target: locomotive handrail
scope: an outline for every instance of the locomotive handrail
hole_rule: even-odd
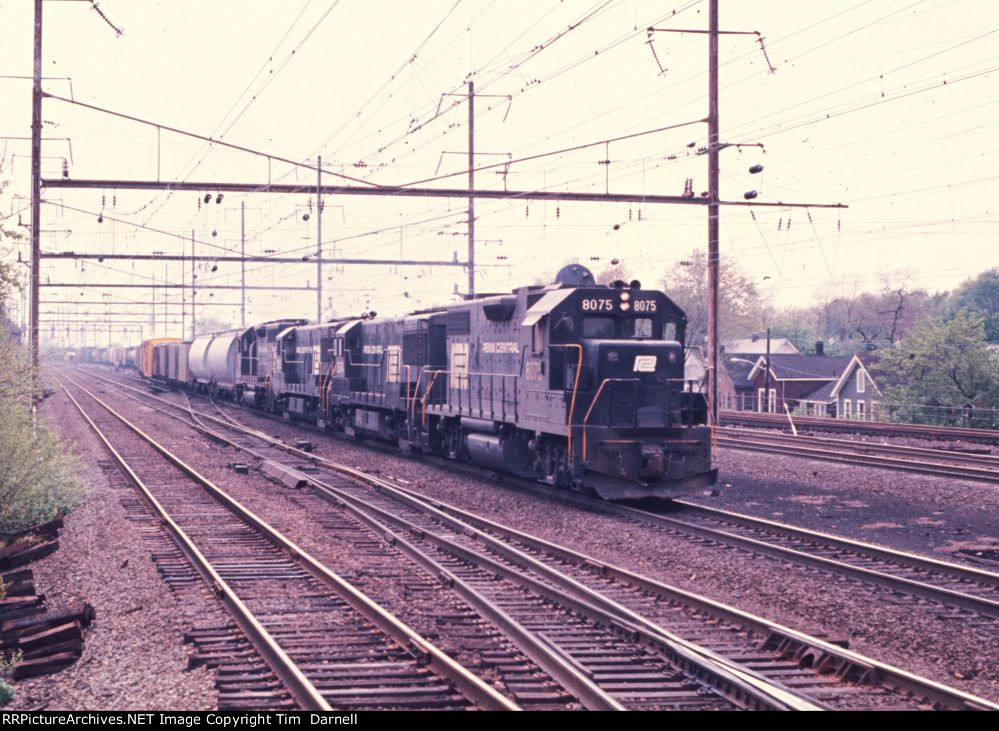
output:
[[[602,394],[605,386],[609,383],[625,382],[632,383],[639,383],[638,378],[632,378],[628,379],[622,378],[604,378],[595,394],[581,424],[582,428],[582,460],[585,464],[587,457],[587,428],[589,419],[595,407],[597,402]]]

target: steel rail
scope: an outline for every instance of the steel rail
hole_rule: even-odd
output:
[[[860,453],[853,451],[832,450],[802,445],[790,445],[768,441],[763,437],[752,439],[731,437],[720,435],[716,437],[716,445],[746,451],[758,452],[798,457],[815,460],[908,472],[925,475],[983,482],[999,482],[999,471],[986,469],[894,458]]]
[[[987,614],[995,608],[995,603],[986,601],[987,605],[983,606],[978,598],[872,571],[858,568],[776,546],[772,546],[726,532],[691,525],[682,521],[624,506],[604,503],[596,504],[591,500],[560,495],[559,499],[600,511],[624,515],[648,522],[662,523],[669,527],[710,539],[732,543],[785,560],[793,560],[842,573],[855,573],[854,579],[871,580],[898,591],[900,583],[906,584],[915,594],[924,589],[928,597],[938,601],[961,604],[967,602],[964,607]],[[885,664],[874,661],[817,639],[777,625],[772,625],[782,635],[786,631],[792,643],[820,647],[831,656],[850,662],[859,661],[884,674],[884,678],[897,678],[903,687],[921,688],[931,696],[956,698],[972,707],[985,707],[999,709],[995,704],[919,677]],[[985,578],[991,581],[999,576],[988,572],[846,539],[777,523],[734,514],[728,514],[754,521],[765,522],[767,526],[798,532],[803,538],[836,541],[850,549],[864,550],[891,560],[905,559],[928,570],[939,570],[957,573],[963,572],[977,579]],[[242,426],[243,430],[313,463],[322,460],[314,455],[298,451],[261,432]],[[734,608],[717,605],[733,615],[753,617]],[[684,502],[692,508],[712,513],[725,512]],[[460,511],[437,501],[431,501],[432,505],[444,509]],[[183,409],[167,401],[158,399],[172,408]],[[595,566],[605,564],[583,557]],[[103,379],[134,391],[138,389]],[[660,585],[664,588],[684,593],[680,590]],[[394,489],[409,492],[406,488],[397,487]]]
[[[898,550],[853,539],[804,528],[732,511],[727,511],[675,498],[673,502],[691,511],[726,520],[737,520],[763,529],[780,531],[793,538],[805,541],[821,541],[840,549],[867,553],[875,557],[902,563],[908,563],[918,568],[932,572],[947,572],[955,575],[960,579],[988,584],[999,590],[999,573],[945,561],[931,557]],[[636,511],[643,514],[647,511]]]
[[[777,440],[770,440],[764,434],[757,437],[732,437],[721,434],[716,437],[716,442],[719,446],[751,452],[762,452],[817,460],[821,462],[835,462],[921,474],[982,482],[999,482],[999,470],[943,464],[939,462],[922,462],[914,460],[863,453],[856,450],[827,449],[807,445],[800,442],[794,444]]]
[[[558,499],[607,513],[633,517],[699,537],[742,547],[752,551],[776,558],[831,571],[891,589],[903,591],[938,602],[977,612],[990,617],[999,617],[999,602],[875,570],[857,566],[743,536],[727,531],[691,523],[680,518],[666,516],[621,505],[594,501],[585,498],[567,495],[558,495]],[[879,557],[889,561],[897,561],[904,556],[910,564],[922,560],[929,571],[945,569],[953,573],[971,576],[976,570],[928,558],[922,559],[911,554],[902,554],[883,547],[860,548],[863,544],[840,537],[830,536],[846,548],[881,552]],[[807,540],[813,540],[822,535],[789,525],[788,530],[796,530]],[[259,438],[279,444],[271,437],[261,432],[241,427]],[[302,457],[315,461],[317,456],[302,453]],[[529,490],[537,491],[533,484],[524,484]],[[176,408],[182,408],[163,400],[162,402]],[[759,521],[746,515],[745,520]],[[696,506],[705,512],[712,509]],[[673,501],[688,505],[696,505],[680,501]],[[779,524],[771,523],[771,527],[776,528]],[[283,444],[285,449],[294,449]],[[990,572],[977,572],[986,575]]]
[[[557,683],[574,696],[589,710],[627,710],[621,704],[605,692],[573,662],[569,660],[470,585],[419,548],[401,533],[393,531],[350,503],[343,502],[334,496],[329,496],[330,501],[343,508],[376,535],[397,548],[427,571],[431,575],[437,577],[441,584],[453,590],[486,618],[502,630],[524,654],[551,676]],[[185,392],[185,400],[192,419],[200,424],[205,432],[218,439],[224,439],[201,421]],[[229,426],[247,432],[247,428],[237,422],[211,401],[220,418]],[[266,456],[247,449],[249,453],[261,458]],[[265,436],[259,433],[250,432],[256,437]]]
[[[614,577],[667,599],[676,599],[699,607],[744,626],[770,635],[771,641],[783,641],[796,647],[798,658],[807,651],[813,655],[813,667],[828,665],[831,660],[845,661],[862,670],[874,670],[885,685],[895,685],[912,693],[922,693],[935,702],[949,702],[957,700],[967,709],[999,711],[999,704],[943,685],[800,632],[750,613],[637,574],[608,562],[600,561],[566,547],[536,537],[476,515],[450,504],[435,500],[434,504],[441,509],[483,529],[557,555],[567,560]],[[400,487],[399,489],[418,496],[415,491]]]
[[[208,584],[266,663],[290,692],[303,711],[332,711],[331,707],[319,692],[246,606],[179,525],[172,519],[161,504],[70,392],[64,383],[63,390],[123,471],[134,484],[188,560]]]
[[[288,553],[303,569],[377,626],[400,645],[427,659],[428,666],[440,675],[449,679],[470,700],[492,710],[519,710],[519,706],[498,692],[404,623],[275,529],[192,467],[164,447],[87,389],[72,379],[67,378],[163,456],[201,485],[248,524],[257,530],[273,544]]]
[[[695,677],[704,681],[710,678],[717,693],[742,706],[778,710],[821,710],[822,706],[714,652],[682,638],[553,568],[466,523],[449,516],[429,502],[383,480],[285,444],[270,436],[245,427],[235,427],[209,414],[199,414],[200,417],[260,440],[271,446],[388,494],[408,506],[429,514],[457,532],[485,544],[515,564],[530,566],[535,571],[558,586],[567,587],[575,596],[551,586],[447,538],[430,532],[376,506],[308,475],[303,475],[312,486],[328,495],[339,505],[351,505],[359,510],[372,513],[430,540],[446,550],[475,563],[488,565],[490,569],[582,614],[616,627],[656,649]],[[265,459],[251,448],[234,441],[211,429],[183,420],[190,425],[235,448]],[[149,394],[143,395],[183,412],[184,407]],[[133,387],[115,384],[136,391]]]
[[[950,427],[934,425],[865,421],[803,416],[795,416],[795,422],[799,427],[833,431],[865,432],[875,434],[903,435],[931,439],[967,440],[999,444],[999,430],[964,427]],[[786,416],[756,412],[724,410],[720,412],[720,421],[730,423],[745,423],[783,428],[787,425]]]
[[[833,447],[840,447],[860,453],[873,453],[887,455],[909,456],[940,460],[942,464],[967,464],[986,468],[993,465],[999,470],[999,456],[988,454],[976,454],[951,450],[864,441],[841,439],[811,435],[800,435],[796,436],[784,433],[762,432],[755,430],[733,427],[718,427],[718,433],[727,437],[752,439],[795,446],[809,444]]]

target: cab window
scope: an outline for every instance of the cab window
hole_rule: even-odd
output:
[[[604,317],[587,317],[583,319],[583,337],[595,339],[609,339],[615,337],[615,319]]]
[[[650,318],[630,318],[622,321],[622,337],[631,338],[653,338],[653,320]]]

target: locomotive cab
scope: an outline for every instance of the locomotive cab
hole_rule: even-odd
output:
[[[698,493],[714,483],[718,471],[712,467],[706,399],[683,379],[686,316],[661,292],[642,290],[636,281],[632,286],[590,287],[556,290],[545,295],[529,310],[523,324],[529,327],[536,372],[544,369],[549,392],[561,393],[566,425],[565,455],[560,473],[558,460],[548,459],[541,478],[552,483],[584,484],[608,499],[630,499],[652,494],[664,497]]]

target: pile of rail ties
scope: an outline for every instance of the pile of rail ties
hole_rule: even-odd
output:
[[[64,612],[50,613],[45,606],[45,596],[36,592],[32,571],[27,564],[50,554],[58,548],[57,534],[63,523],[61,516],[50,522],[34,526],[13,536],[8,544],[0,550],[0,650],[6,659],[19,658],[13,669],[14,680],[56,672],[75,662],[82,655],[85,629],[90,626],[95,616],[94,608],[88,604]]]

